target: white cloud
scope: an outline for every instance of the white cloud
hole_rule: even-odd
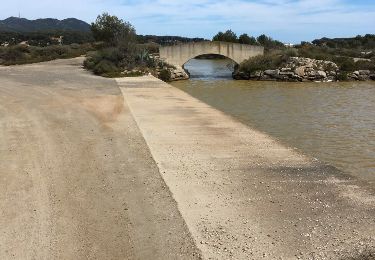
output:
[[[374,33],[375,23],[375,3],[356,1],[351,3],[346,0],[238,0],[231,1],[227,0],[218,1],[206,0],[192,0],[188,1],[178,0],[158,0],[154,1],[146,0],[82,0],[78,1],[68,0],[57,0],[53,1],[41,0],[31,3],[24,0],[15,0],[3,3],[0,12],[2,18],[12,15],[17,15],[20,10],[22,15],[28,18],[51,17],[63,18],[74,17],[89,21],[93,21],[98,14],[104,11],[112,13],[134,24],[140,34],[161,34],[195,36],[210,38],[219,30],[231,29],[239,33],[247,33],[255,35],[265,33],[282,40],[296,42],[302,40],[311,40],[317,37],[326,36],[330,37],[345,36],[368,33]]]

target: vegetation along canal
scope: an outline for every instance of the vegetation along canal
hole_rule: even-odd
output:
[[[375,184],[375,82],[297,83],[253,81],[236,81],[231,79],[231,72],[233,65],[230,60],[201,60],[193,59],[184,66],[191,74],[191,79],[186,81],[172,82],[173,85],[208,104],[237,118],[244,123],[270,135],[287,145],[298,149],[304,153],[334,166],[349,174],[371,182]]]

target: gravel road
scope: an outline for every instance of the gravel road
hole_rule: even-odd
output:
[[[115,81],[92,76],[81,68],[82,58],[70,60],[63,60],[31,65],[7,67],[0,67],[0,259],[199,259],[200,255],[170,193],[164,182],[144,140],[140,133]]]

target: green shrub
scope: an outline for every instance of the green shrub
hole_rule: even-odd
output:
[[[336,79],[340,81],[344,81],[348,80],[348,74],[345,72],[341,72],[336,75]]]
[[[354,71],[358,69],[356,64],[353,59],[354,58],[346,57],[336,57],[333,59],[335,63],[339,66],[340,70],[348,72],[350,72]]]
[[[119,71],[118,67],[112,62],[108,60],[102,60],[97,64],[96,64],[93,70],[94,73],[98,75],[102,75],[109,74],[118,73]]]
[[[284,55],[288,57],[297,57],[299,54],[297,49],[293,48],[288,48],[284,50]]]
[[[356,67],[360,70],[366,70],[375,71],[375,62],[373,61],[365,61],[361,60],[356,62]]]
[[[90,45],[77,45],[72,48],[72,46],[61,46],[54,45],[45,47],[25,46],[0,47],[0,56],[1,64],[6,65],[24,64],[31,63],[47,61],[56,59],[61,58],[71,58],[80,56],[84,54],[91,49]]]
[[[136,57],[135,58],[136,53],[127,51],[120,47],[110,47],[94,52],[90,52],[87,58],[84,63],[84,67],[98,75],[106,76],[110,73],[118,73],[125,70],[130,70],[138,66],[141,67],[141,63],[137,62]]]
[[[249,59],[240,64],[239,71],[243,72],[250,73],[261,70],[273,69],[277,69],[283,62],[283,56],[281,55],[265,55],[263,56],[257,56]]]
[[[6,65],[18,64],[22,64],[25,62],[23,62],[27,57],[28,55],[26,54],[30,54],[30,49],[26,46],[14,46],[10,47],[2,48],[3,49],[1,53],[0,54],[0,59],[3,60],[3,64]]]
[[[162,69],[164,70],[161,70],[159,74],[159,78],[165,82],[170,82],[171,80],[171,74],[170,70],[166,69]]]

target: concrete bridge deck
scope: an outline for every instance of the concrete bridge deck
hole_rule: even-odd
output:
[[[164,60],[168,63],[179,67],[183,67],[183,65],[191,59],[204,54],[216,54],[224,56],[230,58],[238,64],[242,63],[245,60],[255,56],[264,54],[264,48],[260,46],[223,42],[216,42],[206,41],[204,42],[196,42],[184,44],[169,46],[160,47],[160,58]]]

